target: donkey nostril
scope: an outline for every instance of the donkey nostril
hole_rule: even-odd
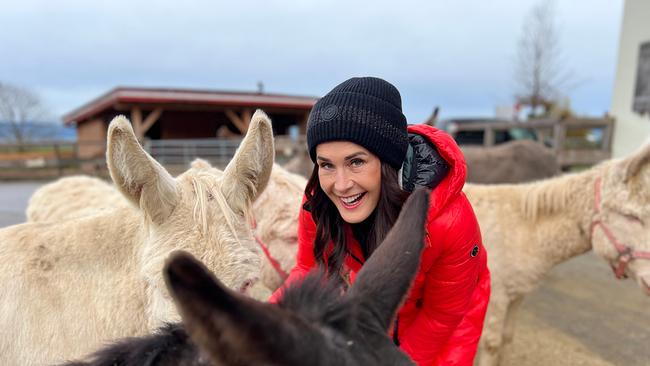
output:
[[[244,281],[240,288],[240,292],[242,293],[246,293],[254,284],[257,280],[255,279],[249,279],[245,281]]]

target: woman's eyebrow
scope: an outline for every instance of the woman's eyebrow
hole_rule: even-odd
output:
[[[344,160],[349,160],[356,157],[362,156],[366,156],[368,155],[364,152],[360,151],[361,152],[358,152],[351,154],[347,156],[346,156]]]
[[[362,151],[358,151],[360,152],[356,152],[345,157],[344,160],[348,160],[352,159],[356,157],[365,156],[369,155],[368,154]],[[326,162],[331,162],[331,160],[325,157],[319,156],[317,156],[316,159],[319,160]]]

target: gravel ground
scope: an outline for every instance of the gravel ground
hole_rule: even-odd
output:
[[[592,252],[566,262],[554,268],[540,287],[526,298],[519,313],[513,344],[506,350],[503,365],[513,366],[552,365],[613,365],[650,366],[650,297],[646,296],[632,279],[617,280],[608,266]]]

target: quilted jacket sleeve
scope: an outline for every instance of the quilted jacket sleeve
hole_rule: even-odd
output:
[[[476,253],[475,247],[482,249],[479,227],[470,205],[457,204],[444,214],[429,222],[427,228],[430,235],[431,244],[437,254],[426,273],[420,309],[415,319],[408,328],[401,330],[400,339],[400,346],[419,366],[440,364],[440,358],[451,343],[464,341],[454,332],[472,305],[473,293],[477,285],[480,272],[484,265],[483,261]]]
[[[309,212],[301,209],[299,216],[298,229],[298,248],[296,256],[296,264],[289,274],[283,285],[274,292],[268,300],[272,303],[277,303],[280,299],[284,290],[289,284],[301,279],[313,268],[317,265],[313,253],[313,245],[316,233],[316,226]]]

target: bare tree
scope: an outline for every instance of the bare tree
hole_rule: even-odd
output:
[[[49,114],[38,96],[29,90],[16,86],[4,83],[0,83],[0,124],[2,124],[0,131],[0,137],[18,144],[23,144],[32,140],[36,135],[43,136],[49,134],[53,134],[55,130],[52,124],[44,124],[43,122],[49,118]]]
[[[556,23],[555,4],[554,0],[541,0],[529,12],[524,23],[521,36],[518,42],[517,55],[515,71],[515,81],[517,86],[516,97],[518,104],[531,107],[531,116],[537,116],[541,114],[547,114],[562,98],[562,92],[564,88],[569,88],[574,78],[573,73],[565,67],[559,40],[559,34]],[[537,111],[541,106],[542,112]]]

